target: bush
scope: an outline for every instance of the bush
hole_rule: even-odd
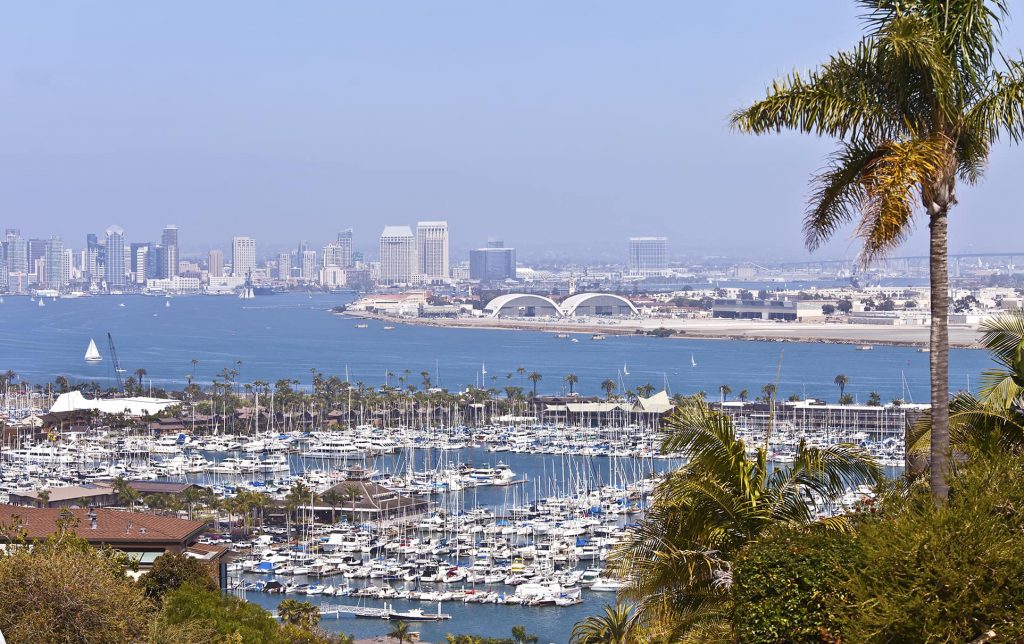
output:
[[[937,509],[924,483],[905,494],[886,496],[878,516],[865,518],[859,528],[858,543],[866,566],[853,571],[846,587],[852,605],[843,631],[847,641],[970,641],[993,629],[999,641],[1024,641],[1024,531],[1024,463],[1020,456],[999,455],[992,457],[977,457],[969,463],[957,465],[959,471],[951,478],[950,501]]]
[[[170,625],[178,625],[186,623],[200,623],[218,635],[217,642],[237,641],[269,644],[283,641],[281,635],[281,628],[270,613],[260,607],[230,596],[226,596],[214,591],[209,591],[193,584],[186,584],[164,596],[162,617]]]
[[[218,584],[214,581],[210,566],[190,556],[180,554],[165,554],[156,559],[151,570],[140,579],[140,583],[144,589],[147,596],[159,602],[166,593],[177,589],[185,584],[192,584],[204,590],[213,591],[218,589]]]
[[[10,642],[75,642],[86,643],[143,641],[148,633],[153,609],[138,585],[125,575],[125,560],[112,550],[98,550],[66,529],[64,524],[57,535],[31,548],[16,546],[0,558],[0,629]]]
[[[839,631],[848,605],[842,588],[849,570],[859,566],[859,555],[853,535],[813,529],[781,529],[766,535],[746,548],[735,563],[733,571],[733,624],[738,642],[831,642],[839,640]]]

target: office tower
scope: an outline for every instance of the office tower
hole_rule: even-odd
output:
[[[224,273],[223,269],[224,265],[224,258],[223,251],[217,249],[209,251],[208,260],[208,273],[210,277],[223,277]]]
[[[140,270],[140,265],[138,261],[139,253],[140,248],[150,249],[150,242],[137,242],[129,244],[130,252],[130,263],[128,267],[130,273],[138,273]],[[153,272],[152,268],[142,265],[142,270],[148,272],[150,277],[156,277],[157,275]],[[144,257],[147,255],[141,255]]]
[[[39,280],[47,289],[60,290],[67,284],[64,280],[64,246],[60,236],[51,236],[46,242],[44,247],[45,269],[45,275],[39,276]]]
[[[338,233],[337,238],[337,242],[340,247],[340,257],[338,266],[348,268],[354,266],[353,257],[353,230],[349,228]]]
[[[160,278],[170,278],[176,276],[178,272],[179,253],[178,246],[178,227],[173,225],[169,225],[164,228],[161,237],[161,244],[164,248],[160,273]]]
[[[123,228],[113,225],[106,230],[106,239],[105,250],[106,260],[104,270],[104,275],[108,290],[118,290],[126,287],[126,266],[125,259],[126,251],[130,253],[130,248],[126,248]]]
[[[278,255],[277,268],[277,275],[278,279],[285,280],[289,279],[291,276],[291,266],[292,266],[290,253],[281,253]]]
[[[87,240],[85,252],[85,260],[83,269],[86,279],[89,284],[98,284],[101,280],[103,276],[103,263],[101,259],[103,247],[96,234],[87,234]]]
[[[667,237],[631,237],[629,241],[628,271],[631,276],[646,276],[665,272],[668,267],[667,252]]]
[[[75,270],[75,254],[73,250],[69,248],[64,248],[64,260],[62,269],[62,283],[65,287],[70,284]]]
[[[334,266],[341,267],[345,267],[342,246],[339,242],[331,242],[322,248],[322,263],[324,267]]]
[[[316,281],[318,276],[318,270],[316,256],[317,254],[315,250],[306,250],[302,252],[301,263],[301,278],[305,281],[309,282]]]
[[[380,281],[385,284],[408,284],[413,281],[416,270],[416,239],[408,226],[385,226],[380,238]]]
[[[134,268],[132,272],[135,278],[135,283],[140,284],[145,284],[147,279],[155,278],[158,273],[158,260],[155,250],[161,246],[147,244],[132,244],[132,264]]]
[[[20,231],[13,229],[8,229],[6,233],[7,243],[7,266],[9,275],[27,275],[28,271],[28,266],[27,243],[20,235]]]
[[[470,279],[485,281],[498,281],[516,278],[516,252],[514,248],[505,248],[502,241],[488,241],[487,247],[470,251]]]
[[[417,223],[416,235],[417,275],[420,280],[429,283],[449,280],[449,244],[448,223],[444,221],[425,221]]]
[[[238,277],[248,277],[256,270],[256,244],[255,240],[249,237],[241,236],[239,237],[234,237],[232,243],[232,275]]]

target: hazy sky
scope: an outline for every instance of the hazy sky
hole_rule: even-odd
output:
[[[457,250],[482,245],[488,238],[575,255],[582,249],[618,253],[629,235],[668,234],[673,255],[712,253],[802,257],[800,223],[809,178],[832,145],[801,135],[746,137],[728,131],[728,112],[762,95],[767,81],[794,68],[808,68],[855,41],[861,28],[852,2],[812,0],[689,2],[673,1],[463,1],[143,2],[9,2],[0,19],[0,226],[19,226],[27,236],[62,235],[71,246],[83,246],[85,234],[118,222],[132,241],[155,239],[166,222],[180,225],[183,250],[226,245],[232,234],[251,234],[262,244],[330,241],[337,229],[353,227],[358,247],[372,250],[383,224],[447,218]],[[1000,146],[984,185],[962,192],[952,223],[952,249],[1018,250],[1024,243],[990,233],[991,229],[1020,230],[1017,188],[1024,165],[1024,149]],[[856,249],[845,232],[822,256],[853,256]],[[1010,21],[1004,45],[1010,51],[1024,44],[1024,25]],[[925,249],[918,234],[906,254]]]

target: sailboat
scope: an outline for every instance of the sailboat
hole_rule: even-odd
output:
[[[42,297],[38,301],[37,306],[40,307],[45,307],[45,303]]]
[[[691,366],[695,368],[697,366],[697,362],[696,362],[693,354],[691,352]]]
[[[624,362],[623,371],[622,369],[623,375],[630,375],[630,373],[628,369],[628,365]]]
[[[171,304],[169,299],[165,300],[165,308],[170,308]]]
[[[93,339],[91,338],[86,352],[84,358],[86,362],[98,362],[102,361],[102,357],[98,350],[96,345]]]

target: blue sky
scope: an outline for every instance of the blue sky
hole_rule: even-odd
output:
[[[263,245],[307,240],[319,246],[341,228],[354,227],[357,246],[371,250],[384,223],[413,223],[418,219],[449,219],[455,248],[474,247],[493,237],[555,255],[618,254],[629,235],[666,234],[676,255],[719,254],[806,258],[799,226],[809,177],[832,147],[828,142],[797,135],[746,137],[728,131],[727,114],[761,95],[768,80],[794,69],[806,69],[856,41],[860,28],[854,3],[818,0],[689,2],[529,1],[196,2],[154,3],[84,1],[9,3],[0,23],[0,226],[19,226],[29,236],[60,234],[79,247],[85,234],[118,222],[132,241],[157,238],[164,223],[177,223],[185,250],[224,246],[232,234],[250,234]],[[993,229],[1018,226],[1019,204],[1014,188],[1024,166],[1024,149],[999,146],[985,184],[962,192],[952,223],[953,250],[1010,250]],[[821,257],[854,256],[857,246],[844,231]],[[1024,29],[1011,19],[1003,46],[1014,51],[1024,43]],[[915,236],[906,253],[924,251],[923,235]]]

